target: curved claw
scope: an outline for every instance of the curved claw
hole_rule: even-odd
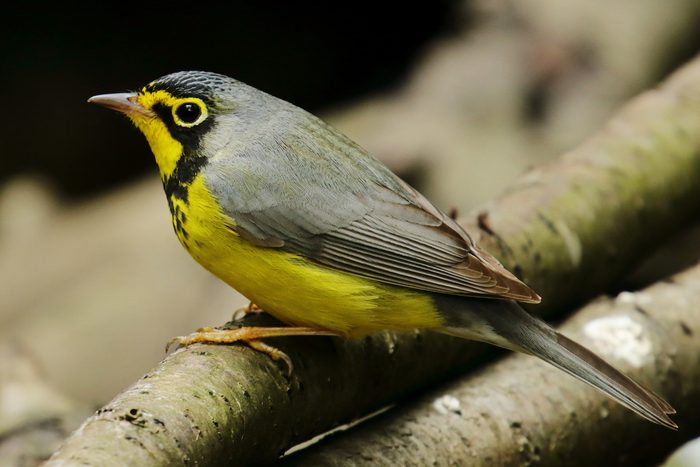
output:
[[[269,345],[261,341],[256,340],[244,341],[248,346],[257,351],[267,354],[271,358],[276,361],[282,360],[285,364],[287,368],[287,378],[290,378],[293,373],[294,367],[293,363],[291,359],[287,354],[275,347]]]

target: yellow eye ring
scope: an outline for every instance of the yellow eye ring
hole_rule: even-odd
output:
[[[175,123],[179,126],[187,128],[190,128],[200,124],[207,118],[208,114],[206,106],[202,100],[197,98],[180,99],[172,108],[172,116]]]

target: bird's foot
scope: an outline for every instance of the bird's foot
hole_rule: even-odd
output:
[[[208,327],[200,329],[196,332],[185,336],[179,336],[170,340],[166,347],[167,353],[175,344],[176,348],[188,346],[197,343],[217,345],[221,344],[244,343],[253,349],[266,354],[276,361],[283,360],[288,368],[288,377],[293,373],[293,363],[289,356],[282,351],[259,340],[263,338],[272,337],[295,336],[339,336],[339,334],[326,330],[308,327],[258,327],[251,326],[234,329],[220,329]]]

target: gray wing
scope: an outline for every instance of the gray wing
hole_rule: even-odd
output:
[[[317,120],[295,139],[293,131],[282,138],[258,138],[237,155],[210,164],[206,173],[207,182],[232,220],[232,227],[244,238],[259,246],[275,248],[301,255],[319,264],[389,284],[433,292],[470,296],[491,296],[539,303],[539,296],[505,269],[493,256],[478,248],[462,228],[354,143]]]

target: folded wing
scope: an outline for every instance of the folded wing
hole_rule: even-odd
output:
[[[431,205],[424,197],[402,182],[399,194],[387,187],[378,185],[345,201],[355,204],[350,210],[338,205],[338,212],[319,211],[323,206],[288,203],[262,210],[235,213],[236,230],[245,238],[258,245],[278,248],[301,255],[322,265],[392,285],[433,292],[467,296],[489,296],[533,303],[540,302],[539,296],[509,272],[490,254],[478,248],[466,232],[451,219]],[[342,217],[343,212],[355,214],[348,219]]]

